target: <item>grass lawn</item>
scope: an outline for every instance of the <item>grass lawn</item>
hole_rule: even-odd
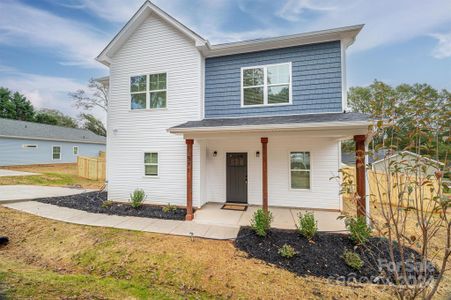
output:
[[[11,241],[6,247],[0,248],[0,294],[15,299],[29,298],[48,299],[210,299],[353,299],[357,298],[378,299],[389,299],[393,298],[389,288],[367,284],[363,285],[345,286],[312,276],[302,277],[255,259],[246,258],[246,254],[236,249],[232,242],[198,239],[106,228],[77,225],[54,221],[8,209],[0,206],[0,235],[8,235]],[[449,299],[451,283],[448,275],[437,299]],[[438,246],[444,241],[439,239],[433,243]]]
[[[77,173],[77,164],[55,164],[53,165],[35,165],[25,166],[1,167],[4,169],[37,173],[41,175],[31,176],[22,176],[0,177],[0,185],[34,185],[57,186],[80,186],[84,188],[95,189],[101,188],[103,186],[103,182],[86,179],[78,176]]]

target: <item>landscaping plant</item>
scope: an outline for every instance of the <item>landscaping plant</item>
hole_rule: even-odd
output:
[[[313,240],[312,239],[318,231],[317,222],[314,217],[314,214],[310,212],[306,212],[304,215],[300,212],[298,216],[299,220],[298,231],[306,238],[309,240]]]
[[[451,93],[446,90],[438,91],[426,84],[404,85],[393,88],[381,82],[376,81],[369,87],[350,97],[351,108],[356,103],[363,103],[373,123],[370,127],[372,139],[366,153],[356,153],[360,164],[365,164],[364,155],[367,154],[375,159],[383,159],[397,153],[399,159],[383,160],[384,167],[368,176],[370,209],[377,208],[365,216],[369,221],[376,235],[386,238],[388,246],[389,259],[374,267],[393,267],[392,278],[384,278],[394,283],[394,291],[399,299],[431,299],[438,291],[451,256],[451,236],[450,199],[444,192],[445,179],[449,176],[448,152],[450,148]],[[360,199],[356,191],[353,171],[341,170],[342,178],[342,193],[346,194],[356,206]],[[410,256],[404,254],[407,248],[414,248],[418,254],[414,261]],[[360,228],[361,220],[355,220],[350,226]],[[403,151],[414,153],[406,156]],[[365,165],[368,171],[372,169],[369,165]]]
[[[165,213],[175,212],[177,209],[178,208],[174,205],[172,205],[169,203],[163,207],[162,210]]]
[[[266,212],[262,209],[258,209],[254,214],[251,220],[251,227],[255,232],[258,236],[266,236],[267,232],[270,228],[271,223],[273,218],[271,213],[270,211]]]
[[[366,222],[366,218],[363,216],[359,216],[355,217],[347,217],[345,220],[346,227],[350,234],[351,239],[358,245],[362,245],[366,243],[371,235],[372,230],[371,229],[367,224]]]
[[[143,189],[135,189],[131,195],[130,193],[130,197],[131,205],[133,208],[139,208],[142,204],[145,199],[146,199],[146,195]]]
[[[364,263],[363,262],[359,254],[349,250],[345,250],[342,256],[343,259],[348,266],[356,270],[360,270],[363,266]]]
[[[281,256],[285,258],[290,258],[294,257],[297,253],[294,248],[290,245],[288,244],[284,244],[283,246],[279,248],[278,253]]]

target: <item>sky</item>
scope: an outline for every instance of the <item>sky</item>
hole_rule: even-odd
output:
[[[347,74],[348,86],[368,86],[376,79],[392,85],[403,83],[427,83],[438,89],[451,89],[451,0],[266,0],[155,0],[154,3],[213,44],[320,30],[356,24],[366,24],[354,43],[347,51]],[[108,69],[94,59],[141,5],[144,0],[0,0],[0,86],[24,93],[36,108],[53,108],[74,116],[79,114],[67,93],[85,88],[89,79],[108,75]],[[101,111],[94,111],[96,115],[104,119]]]

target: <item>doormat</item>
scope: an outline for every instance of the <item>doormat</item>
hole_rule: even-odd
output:
[[[247,210],[247,206],[246,205],[230,204],[224,204],[221,208],[221,209],[230,210],[241,211],[245,211]]]

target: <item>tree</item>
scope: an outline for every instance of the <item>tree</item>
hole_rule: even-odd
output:
[[[97,135],[106,136],[106,129],[104,125],[100,120],[96,118],[91,114],[86,114],[84,113],[80,115],[80,119],[81,119],[83,123],[82,128],[89,130]]]
[[[388,153],[405,150],[418,154],[417,158],[413,161],[406,158],[394,161],[387,161],[384,172],[373,174],[369,192],[370,206],[374,212],[367,217],[378,235],[386,238],[387,246],[376,245],[377,251],[382,251],[381,247],[386,247],[390,257],[387,262],[379,263],[373,267],[392,270],[393,278],[384,278],[393,283],[395,294],[401,299],[412,299],[416,298],[431,299],[438,290],[451,256],[451,221],[449,211],[451,202],[444,192],[444,176],[449,173],[449,165],[447,160],[450,140],[450,100],[448,91],[437,91],[428,85],[401,85],[393,89],[379,82],[375,82],[367,91],[358,90],[359,97],[354,98],[351,106],[355,109],[362,109],[363,101],[367,101],[365,107],[368,111],[373,122],[373,148],[377,151],[382,150]],[[342,191],[349,194],[355,204],[359,201],[352,178],[347,172],[343,170]],[[440,150],[444,165],[439,166],[427,157],[437,157]],[[427,173],[428,167],[441,167],[434,175]],[[407,255],[406,248],[414,248],[418,255]],[[375,155],[370,150],[368,156]],[[367,171],[372,167],[366,164]],[[379,253],[373,253],[376,258]]]
[[[77,121],[73,118],[67,115],[66,115],[59,111],[54,109],[45,109],[45,108],[40,110],[36,113],[35,120],[36,122],[40,123],[60,126],[73,128],[77,128],[79,127]]]
[[[94,80],[92,77],[89,81],[88,87],[89,91],[87,92],[81,89],[68,95],[74,100],[76,108],[81,108],[85,110],[90,110],[95,107],[98,107],[102,109],[107,113],[108,101],[108,86],[101,82]]]
[[[29,100],[23,95],[18,92],[13,93],[7,88],[0,87],[0,118],[12,119],[26,121],[33,121],[35,112],[33,106]]]

